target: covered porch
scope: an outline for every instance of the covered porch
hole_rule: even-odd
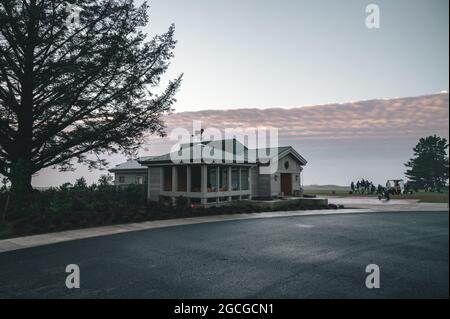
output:
[[[235,200],[251,199],[251,173],[252,165],[247,164],[218,164],[220,163],[206,164],[169,164],[161,167],[161,188],[160,192],[161,196],[167,197],[174,201],[177,197],[182,196],[186,198],[193,204],[199,204],[205,206],[211,206]]]

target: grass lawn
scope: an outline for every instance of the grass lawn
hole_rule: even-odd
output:
[[[449,203],[449,195],[448,190],[445,192],[438,193],[432,192],[426,192],[422,191],[417,193],[412,194],[400,195],[391,196],[392,199],[415,199],[421,202],[436,203]],[[305,193],[308,194],[312,194],[326,196],[330,195],[337,196],[344,196],[349,197],[347,196],[360,197],[373,197],[377,196],[373,194],[363,194],[365,195],[357,194],[349,194],[350,189],[346,190],[341,189],[335,190],[326,190],[320,189],[322,190],[306,190]]]

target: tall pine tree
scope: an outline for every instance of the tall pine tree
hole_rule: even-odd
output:
[[[105,162],[96,156],[88,157],[89,152],[97,155],[107,152],[133,152],[141,143],[145,133],[164,134],[164,126],[160,118],[163,113],[170,111],[181,77],[172,81],[157,95],[153,90],[159,84],[161,75],[167,70],[175,44],[173,26],[164,34],[148,39],[141,29],[148,24],[148,5],[136,6],[134,0],[3,0],[0,3],[0,174],[7,176],[11,181],[13,193],[26,193],[30,191],[32,174],[46,167],[58,167],[63,170],[72,169],[73,160],[95,167]]]
[[[448,143],[446,138],[442,138],[435,135],[420,139],[418,144],[413,148],[414,154],[414,158],[411,159],[404,165],[409,168],[405,173],[415,188],[423,188],[436,190],[446,185],[449,177],[449,160],[447,154]]]

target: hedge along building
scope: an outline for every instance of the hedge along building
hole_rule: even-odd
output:
[[[266,198],[298,196],[302,193],[302,171],[307,162],[295,149],[290,146],[258,149],[249,149],[235,139],[230,140],[206,141],[199,143],[183,144],[178,152],[165,154],[160,156],[143,157],[120,164],[110,170],[115,176],[115,185],[140,184],[146,183],[148,187],[148,200],[153,201],[159,200],[161,196],[174,200],[181,196],[187,198],[190,202],[209,206],[231,201],[256,198]],[[273,169],[268,169],[271,164]]]

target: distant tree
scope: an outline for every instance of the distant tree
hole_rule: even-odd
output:
[[[160,118],[165,112],[169,112],[174,101],[174,95],[181,82],[181,76],[170,83],[157,94],[153,90],[160,84],[160,78],[168,68],[175,44],[173,26],[164,34],[148,39],[141,30],[148,22],[148,4],[136,6],[134,0],[74,0],[70,3],[66,0],[1,0],[0,8],[0,174],[8,177],[14,194],[28,194],[31,190],[31,176],[45,167],[57,167],[63,170],[73,170],[73,160],[88,164],[91,169],[107,163],[97,155],[107,152],[132,154],[142,142],[146,133],[164,135],[164,125]],[[79,24],[75,15],[79,11]],[[96,155],[91,160],[88,154]]]
[[[405,173],[405,174],[409,179],[414,188],[430,188],[434,190],[446,185],[449,177],[449,159],[447,155],[448,143],[446,138],[442,138],[435,135],[420,139],[418,144],[413,148],[414,154],[414,158],[411,159],[404,165],[409,168]]]
[[[84,177],[81,177],[76,180],[73,186],[73,189],[78,190],[86,190],[88,188],[86,180]]]
[[[66,182],[59,186],[59,190],[63,191],[67,191],[74,186],[69,182]]]
[[[111,185],[113,180],[113,176],[109,174],[104,174],[100,176],[98,180],[98,185],[101,186],[107,186]]]

